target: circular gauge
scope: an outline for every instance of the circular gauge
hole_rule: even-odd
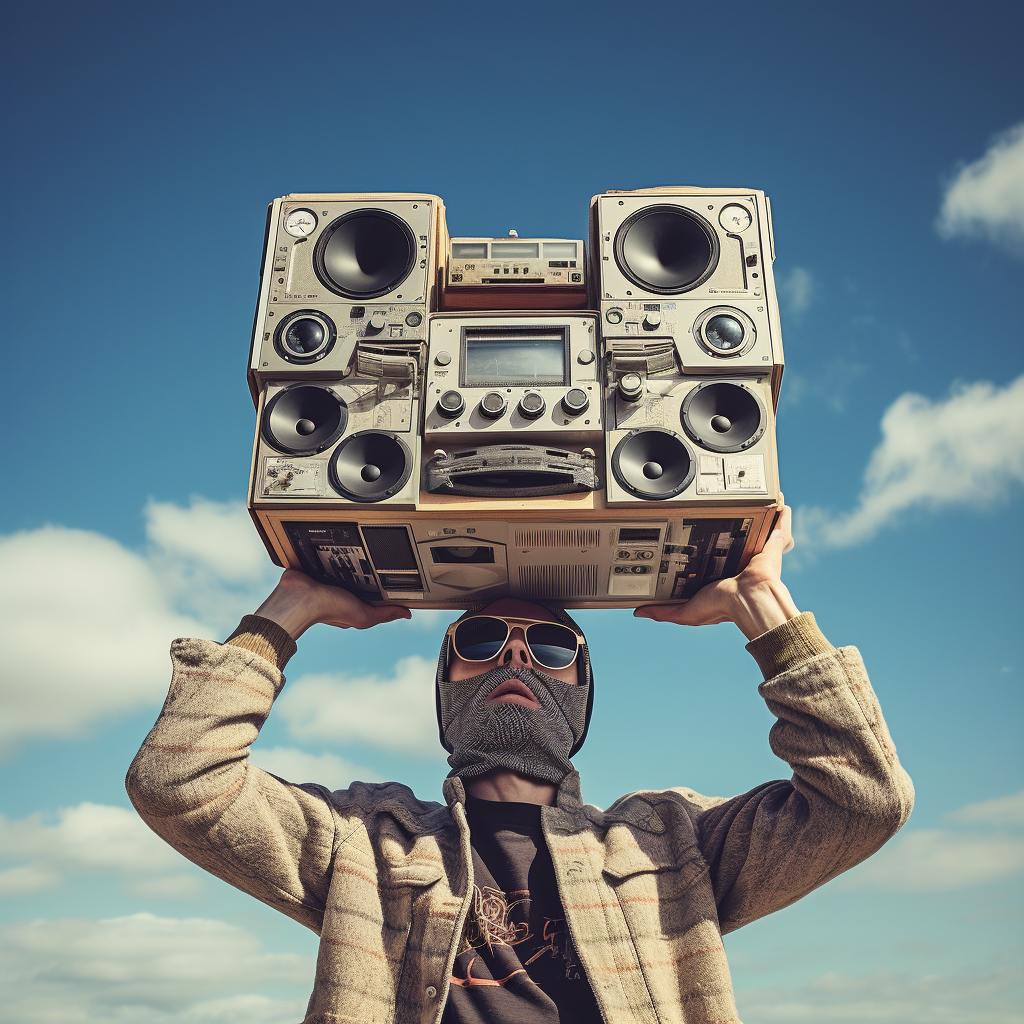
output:
[[[746,354],[753,346],[756,339],[756,331],[753,322],[746,314],[735,308],[721,305],[705,311],[695,324],[694,333],[699,344],[704,351],[711,355],[719,357],[733,357]]]
[[[308,209],[296,209],[287,214],[284,221],[284,226],[287,233],[294,237],[306,237],[312,233],[318,223],[316,215]]]
[[[752,217],[748,209],[738,204],[728,204],[720,211],[719,222],[723,229],[730,232],[741,232],[747,229],[752,223]]]

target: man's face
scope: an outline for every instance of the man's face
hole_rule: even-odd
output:
[[[526,622],[516,623],[515,619],[529,619],[554,622],[558,621],[548,610],[534,603],[512,598],[502,598],[482,609],[478,614],[499,616],[510,620],[511,632],[505,645],[494,658],[486,662],[467,662],[452,652],[450,656],[447,675],[452,682],[474,677],[500,666],[508,666],[512,668],[533,669],[534,665],[525,637]],[[487,704],[512,703],[536,709],[540,707],[538,699],[520,679],[512,678],[501,685],[487,697]],[[537,670],[569,684],[578,684],[578,664],[574,663],[566,668],[556,669],[537,666]]]

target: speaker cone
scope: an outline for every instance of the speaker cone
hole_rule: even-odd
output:
[[[752,347],[756,339],[756,329],[751,318],[738,309],[726,306],[719,306],[705,311],[698,320],[695,326],[695,334],[701,347],[711,355],[722,357],[733,357],[746,354]]]
[[[717,452],[736,452],[746,449],[758,441],[765,431],[767,423],[765,412],[757,396],[743,385],[726,382],[705,383],[690,392],[682,403],[681,414],[682,425],[689,437],[702,447]]]
[[[322,232],[314,253],[314,266],[318,277],[327,288],[345,297],[363,300],[378,297],[394,289],[408,276],[414,265],[417,253],[415,237],[407,222],[384,210],[370,209],[350,212],[335,220]]]
[[[622,272],[635,284],[648,291],[664,294],[674,294],[688,291],[705,281],[716,268],[719,256],[718,237],[712,226],[697,214],[678,206],[659,205],[643,208],[626,219],[617,232],[615,242],[615,260]]]
[[[367,430],[353,434],[342,442],[331,457],[329,467],[329,479],[334,489],[350,500],[361,502],[378,502],[393,496],[405,486],[412,472],[412,457],[408,446],[396,435],[374,430]]]
[[[314,385],[298,384],[284,389],[271,398],[264,409],[262,431],[265,440],[277,450],[293,455],[311,455],[323,451],[335,442],[343,433],[347,424],[348,413],[346,404],[331,389]]]
[[[317,310],[301,310],[292,313],[282,320],[275,333],[274,343],[278,352],[283,358],[292,363],[305,364],[317,361],[327,355],[333,347],[336,337],[335,325],[329,317]]]
[[[633,495],[648,500],[665,500],[679,495],[691,482],[695,473],[694,460],[684,438],[665,428],[649,427],[632,431],[618,442],[612,456],[612,472],[618,483]]]

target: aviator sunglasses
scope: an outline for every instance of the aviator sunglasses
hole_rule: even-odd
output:
[[[486,615],[477,615],[460,620],[449,627],[447,634],[450,639],[450,649],[465,662],[486,662],[495,658],[502,650],[510,637],[513,624],[523,624],[526,643],[533,661],[542,667],[550,669],[562,669],[571,666],[576,660],[580,648],[585,642],[583,635],[563,624],[544,620]]]

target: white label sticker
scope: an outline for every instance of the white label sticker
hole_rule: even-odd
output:
[[[698,470],[697,493],[701,494],[722,493],[726,490],[725,477],[722,458],[716,456],[700,455],[698,459]]]
[[[764,455],[734,455],[725,457],[725,475],[726,491],[766,491],[764,463]]]
[[[300,460],[275,457],[265,457],[264,462],[262,493],[263,497],[320,496],[325,495],[324,480],[324,461],[304,459]]]

